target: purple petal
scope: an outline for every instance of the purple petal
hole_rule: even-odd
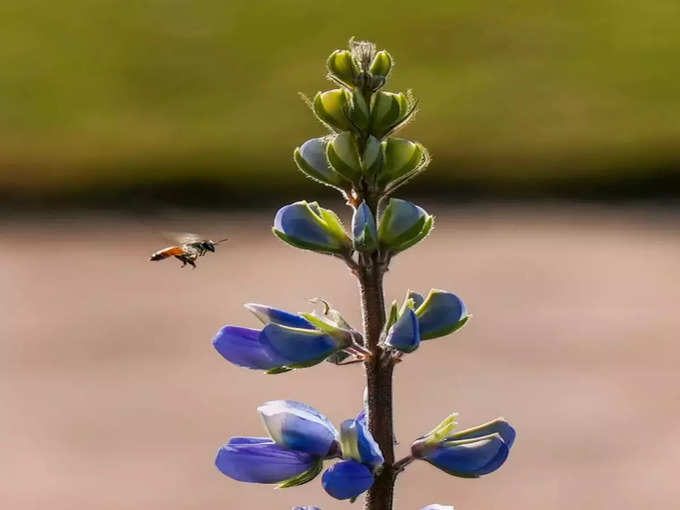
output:
[[[344,500],[356,497],[370,488],[374,482],[374,478],[370,470],[362,464],[354,460],[346,460],[335,464],[324,473],[322,477],[322,483],[324,488],[329,495],[337,499]]]
[[[260,338],[260,330],[231,326],[225,326],[218,332],[213,341],[213,344],[217,351],[227,360],[236,365],[253,369],[267,370],[273,368],[279,367],[285,364],[285,360],[278,356],[261,343]]]
[[[312,455],[302,452],[285,449],[272,442],[244,442],[248,438],[235,438],[238,442],[228,444],[221,447],[218,452],[215,463],[219,470],[224,474],[238,481],[254,483],[278,483],[296,476],[310,469],[318,459]],[[254,441],[262,440],[264,438],[250,438]]]

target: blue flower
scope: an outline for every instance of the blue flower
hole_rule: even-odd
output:
[[[342,500],[355,498],[370,488],[374,482],[374,478],[372,473],[368,467],[354,460],[345,460],[334,465],[325,472],[322,477],[322,484],[327,493],[334,498]]]
[[[412,453],[413,457],[422,459],[451,475],[468,478],[475,478],[492,472],[499,468],[506,460],[515,438],[515,431],[509,423],[502,418],[498,418],[482,425],[453,434],[451,432],[456,424],[455,419],[457,415],[453,414],[443,421],[433,431],[414,442],[412,446]]]
[[[304,317],[263,305],[247,303],[246,308],[255,314],[266,326],[261,330],[232,326],[225,326],[218,332],[213,341],[214,347],[224,358],[236,365],[253,369],[274,371],[318,364],[332,354],[348,346],[349,335],[332,334],[318,329]]]
[[[422,340],[427,340],[447,335],[455,331],[464,325],[469,318],[468,312],[462,300],[454,294],[446,291],[436,289],[432,289],[422,303],[415,311],[417,316]]]
[[[275,217],[273,229],[274,234],[287,243],[299,248],[332,254],[346,254],[350,252],[352,247],[352,242],[347,235],[340,220],[333,211],[322,208],[315,202],[300,201],[280,208]]]
[[[316,477],[322,470],[324,460],[336,457],[345,459],[330,468],[323,476],[323,486],[330,495],[339,499],[354,498],[369,488],[374,482],[373,472],[383,464],[383,456],[367,428],[362,413],[354,420],[347,420],[343,425],[343,430],[348,428],[345,424],[351,423],[351,432],[343,431],[343,446],[339,445],[337,431],[326,417],[311,406],[295,401],[280,400],[264,403],[258,410],[270,437],[235,437],[218,450],[216,466],[226,475],[238,481],[257,483],[277,483],[281,487],[290,487],[304,484]],[[345,442],[351,450],[346,452]]]
[[[410,353],[417,349],[421,341],[432,339],[452,333],[463,326],[470,319],[463,301],[454,294],[442,290],[432,289],[426,298],[417,293],[409,291],[400,309],[396,300],[393,302],[390,311],[386,326],[387,330],[383,343],[387,347],[403,352]]]

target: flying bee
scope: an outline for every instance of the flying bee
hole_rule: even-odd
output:
[[[204,239],[195,234],[181,234],[178,236],[174,236],[179,243],[178,245],[170,246],[152,254],[149,261],[159,261],[173,256],[182,262],[182,268],[188,264],[195,268],[197,258],[204,255],[208,252],[215,252],[217,245],[227,240],[227,238],[215,241]]]

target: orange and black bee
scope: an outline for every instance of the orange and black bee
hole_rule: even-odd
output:
[[[208,252],[215,252],[218,244],[227,240],[227,238],[215,241],[204,239],[195,234],[182,234],[177,239],[180,244],[162,249],[152,254],[149,261],[159,261],[173,256],[182,262],[182,268],[188,264],[195,268],[197,258],[204,255]]]

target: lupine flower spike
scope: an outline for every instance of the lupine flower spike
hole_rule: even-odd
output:
[[[410,456],[394,461],[395,434],[392,425],[392,380],[396,364],[412,357],[424,342],[450,335],[466,325],[471,317],[462,299],[452,292],[432,288],[425,296],[411,290],[385,310],[382,282],[394,257],[426,240],[433,230],[434,217],[423,208],[393,194],[424,171],[432,159],[422,143],[395,136],[412,119],[418,104],[412,93],[383,91],[395,65],[392,56],[372,43],[350,39],[349,48],[333,51],[325,63],[333,89],[319,92],[306,102],[327,131],[307,140],[294,150],[293,160],[304,176],[338,191],[351,210],[351,222],[346,228],[338,214],[314,201],[301,200],[281,207],[275,215],[272,231],[281,241],[300,249],[340,258],[358,280],[365,331],[359,333],[325,299],[311,299],[322,308],[306,313],[293,313],[266,305],[251,303],[244,305],[262,324],[259,328],[225,325],[215,336],[212,343],[221,356],[234,365],[277,375],[327,362],[327,367],[337,371],[342,364],[363,363],[366,376],[364,407],[356,417],[343,421],[338,429],[315,408],[289,399],[267,402],[258,408],[267,435],[233,437],[217,451],[216,466],[225,475],[237,481],[292,487],[310,482],[320,475],[322,488],[333,498],[352,501],[367,492],[365,510],[391,510],[395,480],[414,460],[422,460],[453,476],[472,479],[496,471],[506,460],[515,440],[515,430],[502,418],[454,434],[455,414],[412,443]],[[420,510],[454,510],[451,506],[431,504]],[[292,510],[322,510],[317,506],[307,505]],[[461,344],[450,344],[451,360]]]

